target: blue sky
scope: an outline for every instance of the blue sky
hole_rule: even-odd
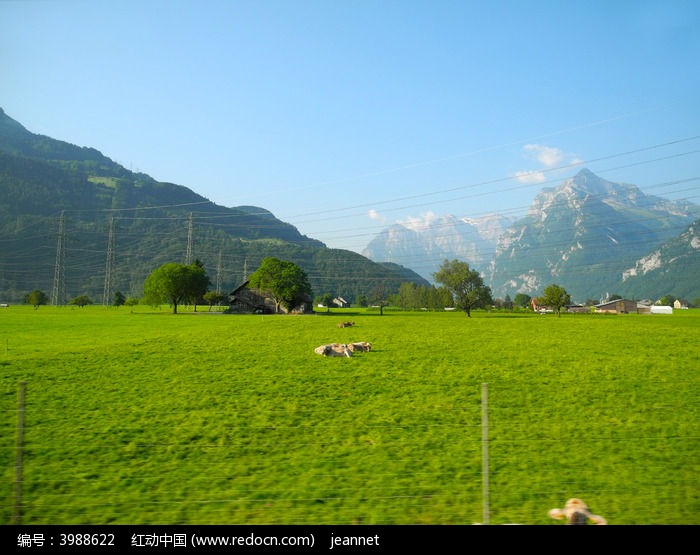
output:
[[[31,131],[96,149],[126,167],[191,189],[219,205],[258,205],[331,247],[361,251],[381,229],[397,221],[417,223],[444,214],[477,217],[493,212],[523,214],[540,188],[556,185],[585,166],[605,179],[635,184],[651,195],[700,202],[700,5],[697,1],[559,1],[335,0],[178,1],[2,0],[0,4],[0,107]]]

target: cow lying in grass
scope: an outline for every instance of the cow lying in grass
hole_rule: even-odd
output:
[[[348,348],[348,344],[343,344],[333,343],[319,346],[314,349],[315,353],[325,356],[341,356],[352,357],[352,350]]]
[[[347,346],[349,350],[353,351],[364,351],[368,352],[371,351],[371,343],[364,341],[360,342],[349,343]]]
[[[347,322],[342,322],[338,324],[338,328],[342,328],[354,326],[356,322],[352,321],[345,321]]]
[[[550,517],[559,520],[566,520],[566,525],[587,525],[589,521],[596,525],[606,525],[607,521],[602,517],[591,513],[588,506],[581,499],[575,498],[571,498],[566,503],[565,507],[552,509],[548,513]]]

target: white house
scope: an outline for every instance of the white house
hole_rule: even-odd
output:
[[[349,303],[343,298],[339,296],[335,298],[334,298],[332,302],[337,306],[341,308],[349,307]]]

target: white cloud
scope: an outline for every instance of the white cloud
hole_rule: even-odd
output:
[[[527,184],[536,184],[545,182],[547,178],[544,174],[558,169],[562,170],[564,166],[568,166],[579,165],[583,163],[579,157],[573,154],[564,152],[561,148],[532,143],[523,146],[523,154],[526,159],[534,160],[543,166],[543,169],[527,170],[518,171],[513,174],[514,178],[519,182]]]
[[[385,222],[385,218],[378,212],[374,209],[370,209],[367,214],[368,217],[372,220],[378,221],[382,223],[384,223]]]
[[[545,166],[550,167],[557,165],[565,158],[565,154],[561,149],[538,144],[528,144],[523,147],[527,155],[531,158],[533,158]]]
[[[397,222],[407,228],[416,231],[423,231],[427,229],[437,218],[436,214],[430,210],[429,212],[425,213],[418,217],[410,217],[405,220],[400,220]]]
[[[533,184],[545,182],[546,178],[543,172],[539,171],[519,171],[515,173],[515,177],[519,182],[527,184]]]

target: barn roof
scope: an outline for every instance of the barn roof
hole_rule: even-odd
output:
[[[237,287],[232,291],[231,291],[230,295],[235,295],[243,289],[247,287],[249,283],[249,280],[247,280]]]
[[[595,305],[595,308],[603,308],[611,306],[615,306],[619,303],[627,304],[628,303],[632,303],[637,304],[637,301],[632,300],[628,299],[614,299],[616,300],[611,300],[606,302]]]

